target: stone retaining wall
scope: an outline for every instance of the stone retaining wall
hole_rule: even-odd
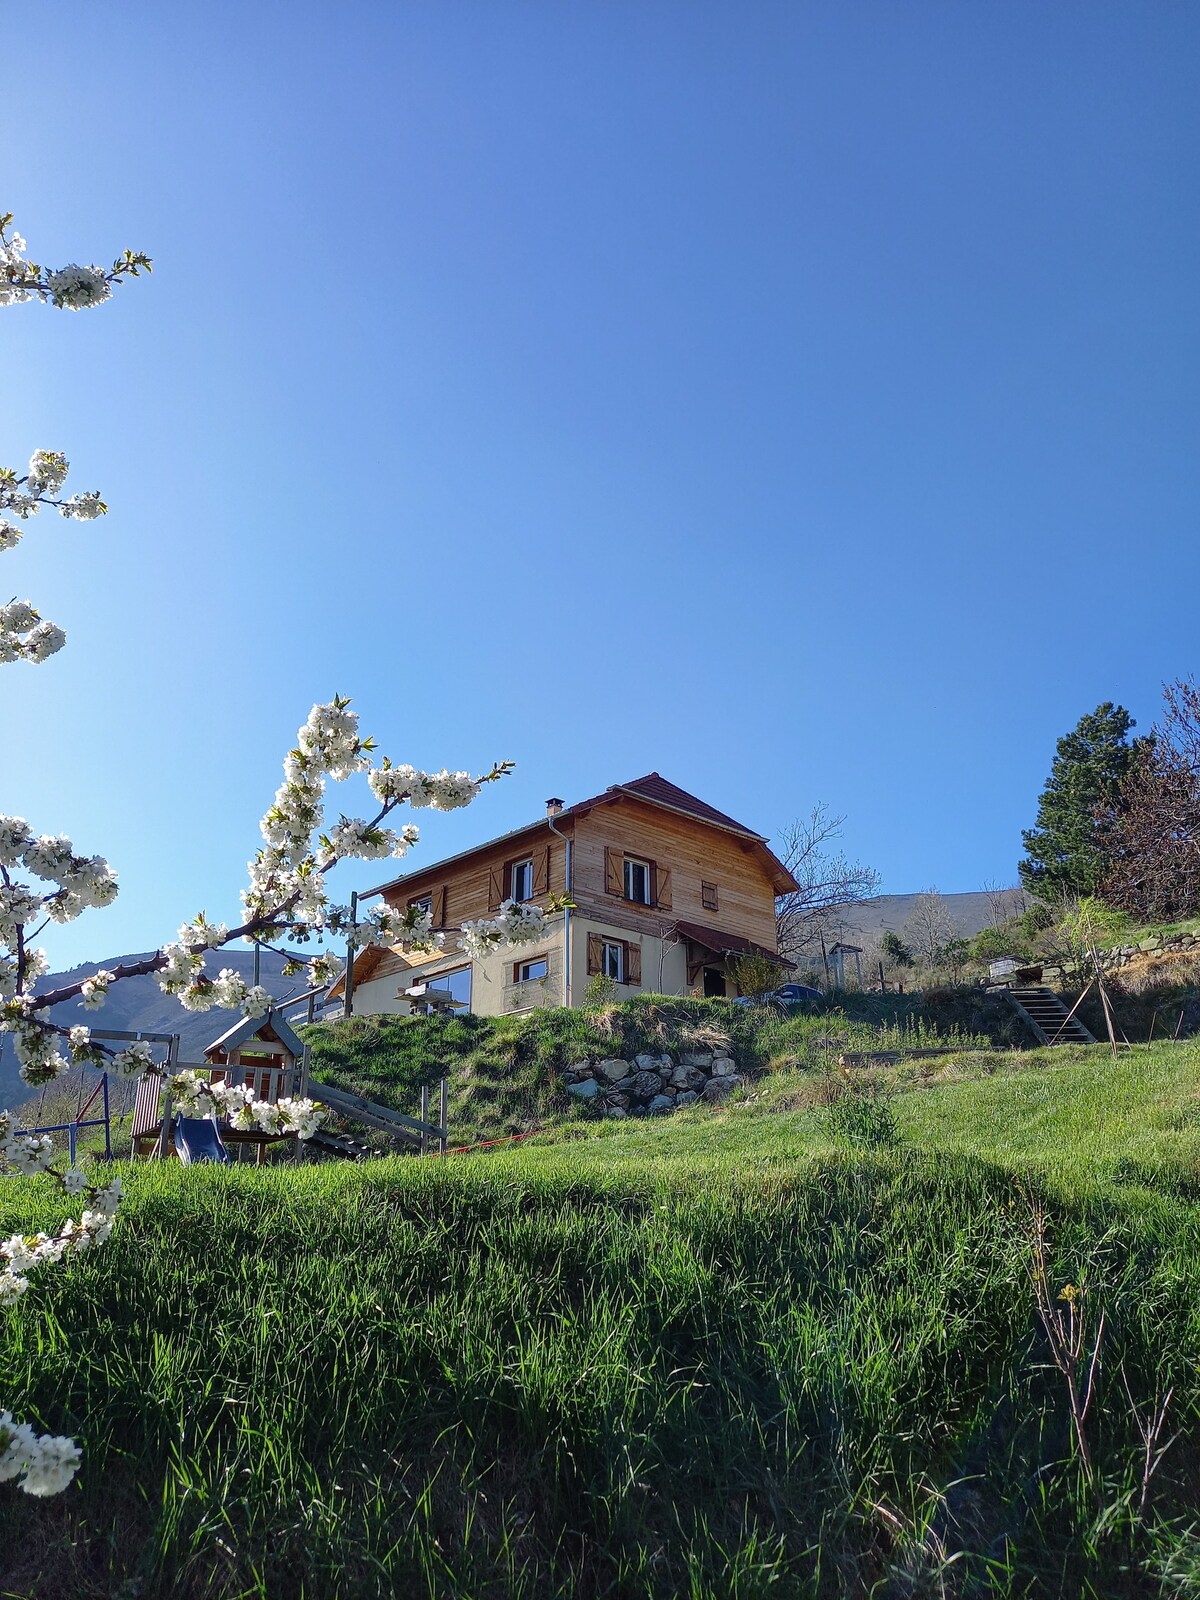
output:
[[[724,1052],[682,1052],[676,1058],[666,1054],[638,1054],[632,1061],[616,1058],[578,1061],[565,1069],[566,1092],[576,1100],[593,1105],[602,1115],[620,1119],[631,1115],[662,1114],[702,1100],[710,1104],[725,1098],[743,1080],[732,1057]]]
[[[1102,968],[1107,971],[1117,970],[1128,965],[1136,957],[1147,954],[1180,954],[1195,950],[1200,955],[1200,937],[1188,933],[1166,936],[1150,936],[1136,944],[1125,945],[1098,952]],[[1074,963],[1043,963],[1042,968],[1042,981],[1049,984],[1069,981],[1077,975],[1078,969]]]

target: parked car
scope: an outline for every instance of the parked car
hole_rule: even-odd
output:
[[[795,1005],[817,1003],[821,1002],[824,998],[820,991],[812,987],[799,983],[788,983],[780,986],[774,992],[775,998],[789,1005]]]
[[[738,996],[733,1003],[746,1007],[761,1006],[769,1006],[779,1010],[786,1010],[793,1007],[808,1006],[821,1002],[824,997],[817,989],[798,983],[787,983],[770,992],[760,996]]]

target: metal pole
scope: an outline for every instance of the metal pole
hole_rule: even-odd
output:
[[[448,1079],[444,1077],[440,1081],[439,1119],[442,1132],[440,1140],[440,1152],[443,1157],[447,1154],[448,1140]]]
[[[356,892],[352,892],[350,898],[350,912],[351,928],[347,941],[347,960],[344,990],[343,1016],[349,1018],[352,1014],[353,974],[355,947],[353,928],[357,920],[357,909],[358,897]]]
[[[429,1140],[428,1122],[429,1118],[429,1088],[427,1084],[422,1086],[420,1098],[420,1119],[422,1126],[420,1139],[421,1145],[421,1153],[424,1157],[428,1152]]]
[[[68,1126],[69,1156],[70,1163],[72,1167],[76,1164],[76,1151],[77,1125],[73,1123]]]
[[[258,987],[260,980],[260,947],[259,942],[255,940],[253,946],[253,986]]]
[[[106,1160],[111,1160],[111,1131],[108,1075],[106,1071],[102,1077],[103,1091],[103,1098],[105,1125],[105,1152]]]

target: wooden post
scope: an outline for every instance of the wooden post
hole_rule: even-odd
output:
[[[420,1100],[420,1121],[422,1125],[420,1137],[421,1156],[428,1154],[429,1144],[429,1088],[427,1084],[422,1086]]]
[[[448,1143],[448,1079],[444,1076],[440,1082],[439,1109],[439,1120],[442,1131],[440,1139],[440,1152],[443,1157],[447,1155]]]
[[[831,988],[829,963],[823,931],[822,929],[820,933],[822,960],[824,967],[826,988],[827,994]]]
[[[353,927],[357,920],[357,892],[352,892],[350,896],[350,908],[351,930],[347,942],[347,961],[344,990],[343,1015],[348,1019],[352,1014],[353,972],[355,949]]]
[[[886,994],[886,984],[882,962],[880,960],[879,967],[880,990],[881,995]]]

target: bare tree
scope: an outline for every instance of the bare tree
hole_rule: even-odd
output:
[[[1028,907],[1028,898],[1024,889],[1018,885],[1014,886],[1005,886],[996,881],[984,881],[982,889],[987,899],[991,926],[1000,927],[1024,913]]]
[[[1164,710],[1151,739],[1143,742],[1125,778],[1116,804],[1098,815],[1111,866],[1102,888],[1104,900],[1135,917],[1153,922],[1192,916],[1200,910],[1200,686],[1188,678],[1164,685]]]
[[[913,909],[903,926],[902,934],[922,967],[929,968],[936,966],[943,952],[959,933],[958,923],[951,914],[944,898],[934,886],[915,897]]]
[[[779,856],[800,887],[776,901],[778,947],[783,955],[793,958],[810,952],[837,930],[842,908],[872,898],[878,891],[881,879],[876,869],[848,861],[844,854],[830,847],[839,837],[845,817],[832,815],[819,803],[807,818],[798,819],[783,831],[780,840]]]

